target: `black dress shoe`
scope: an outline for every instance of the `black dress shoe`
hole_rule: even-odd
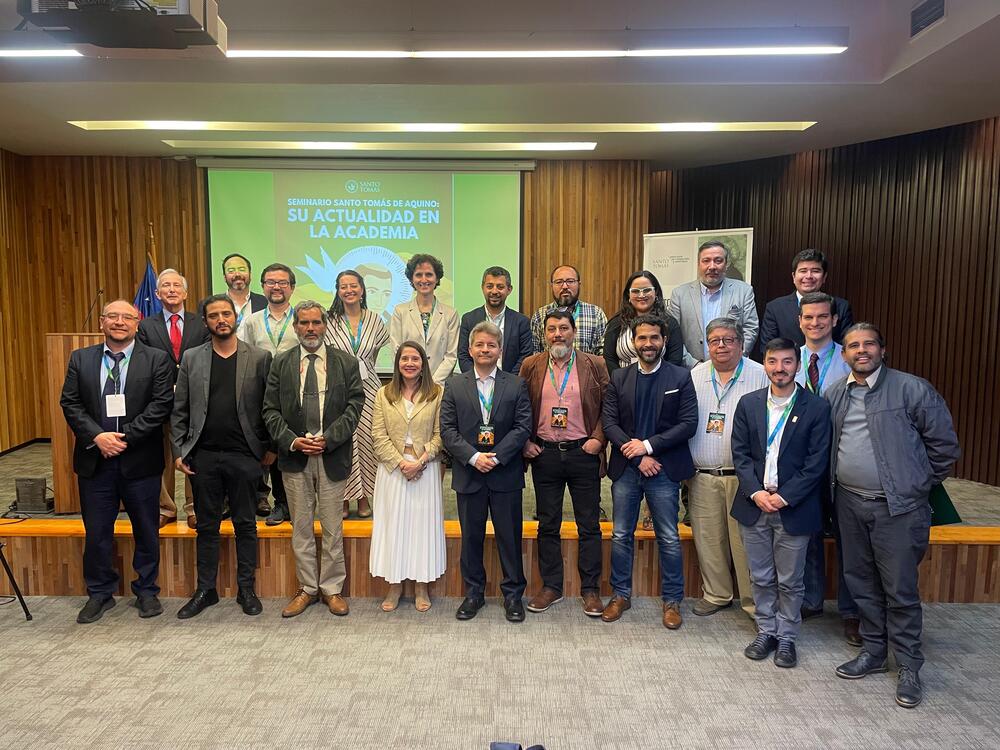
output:
[[[505,601],[505,616],[508,621],[513,622],[523,622],[525,619],[525,609],[521,597],[511,597]]]
[[[748,658],[754,660],[763,660],[772,652],[777,648],[778,642],[776,637],[760,633],[744,650],[744,655]]]
[[[290,521],[290,515],[286,504],[276,502],[274,508],[264,521],[267,526],[276,526],[286,521]]]
[[[267,496],[259,498],[258,499],[256,507],[256,515],[259,517],[265,517],[269,515],[271,511],[270,505]]]
[[[162,614],[163,610],[162,605],[156,595],[150,595],[146,596],[138,596],[134,605],[138,608],[140,618],[150,618]]]
[[[178,619],[189,619],[199,614],[206,608],[220,602],[216,589],[198,589],[187,603],[178,611],[177,615]]]
[[[886,657],[876,657],[863,649],[856,658],[837,667],[836,672],[837,676],[846,679],[859,679],[871,674],[887,672],[887,664]]]
[[[81,624],[88,624],[97,621],[102,617],[104,612],[115,606],[115,601],[113,597],[105,597],[91,596],[78,614],[77,618],[77,622]]]
[[[485,604],[485,598],[480,598],[466,597],[461,604],[456,612],[456,618],[460,620],[470,620],[475,617],[478,612]]]
[[[807,620],[822,616],[824,613],[822,606],[816,609],[809,608],[803,606],[800,610],[800,615],[803,622]]]
[[[241,587],[236,597],[236,601],[242,608],[244,614],[254,616],[262,613],[262,605],[259,599],[256,595],[252,587]]]
[[[859,618],[845,618],[843,621],[843,630],[845,639],[848,644],[854,646],[859,647],[863,645],[863,640],[860,635],[859,628]]]
[[[784,668],[794,668],[797,664],[797,656],[794,642],[790,640],[779,640],[776,652],[775,650],[774,662],[776,666]]]
[[[906,666],[900,666],[898,674],[898,681],[896,693],[896,701],[899,706],[906,708],[914,708],[922,701],[922,686],[917,672]]]

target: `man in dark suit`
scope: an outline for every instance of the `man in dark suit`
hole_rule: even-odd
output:
[[[795,292],[772,300],[766,305],[760,329],[759,343],[761,351],[771,339],[780,337],[792,340],[800,348],[806,343],[799,324],[799,301],[803,295],[821,290],[827,276],[828,262],[821,250],[806,249],[799,252],[793,259],[793,272],[792,276]],[[846,299],[834,297],[833,312],[837,319],[833,332],[833,340],[838,343],[842,342],[843,332],[853,324],[853,315],[850,305]]]
[[[209,334],[200,316],[184,310],[184,303],[187,298],[187,280],[175,270],[169,268],[161,271],[157,278],[156,295],[163,307],[162,314],[145,318],[139,322],[137,338],[143,344],[166,352],[174,364],[173,377],[175,381],[184,351],[209,342]],[[177,511],[175,500],[175,480],[168,425],[164,435],[165,473],[163,478],[159,501],[160,511],[159,523],[161,527],[177,519]],[[197,526],[190,485],[186,482],[183,506],[187,517],[187,524],[191,529]]]
[[[484,320],[470,331],[469,351],[474,363],[473,370],[452,376],[446,383],[441,408],[441,436],[445,447],[453,457],[452,486],[456,492],[462,536],[461,565],[466,595],[455,616],[461,620],[472,619],[484,605],[486,578],[483,557],[487,517],[491,517],[504,578],[501,582],[507,621],[523,622],[525,614],[522,598],[526,584],[522,561],[522,494],[525,483],[522,450],[531,432],[532,409],[525,381],[497,367],[503,344],[503,335],[493,323]]]
[[[272,359],[270,353],[240,341],[236,336],[236,307],[225,294],[209,297],[202,305],[202,313],[212,341],[184,354],[178,376],[170,428],[176,468],[191,479],[198,520],[197,553],[198,583],[192,599],[177,613],[180,619],[189,619],[219,601],[216,585],[219,551],[219,529],[226,497],[236,537],[238,602],[248,616],[262,613],[262,606],[254,591],[257,545],[255,514],[256,490],[263,462],[271,463],[275,457],[262,413],[265,386]]]
[[[357,359],[323,342],[328,322],[326,309],[316,301],[308,300],[295,305],[292,325],[300,344],[277,355],[268,375],[264,401],[263,418],[279,453],[278,464],[283,476],[292,523],[292,543],[299,589],[282,612],[283,617],[297,616],[321,598],[334,616],[348,615],[349,604],[342,594],[346,573],[342,533],[342,511],[345,491],[352,464],[353,434],[358,424],[364,402],[364,394]],[[322,528],[322,560],[318,570],[313,523],[318,517]]]
[[[821,497],[827,470],[831,429],[830,407],[823,398],[798,387],[794,379],[802,361],[799,347],[788,339],[776,338],[765,344],[764,367],[771,386],[745,395],[737,405],[732,432],[732,450],[739,486],[730,514],[740,523],[740,530],[749,563],[758,635],[743,651],[748,658],[760,661],[775,651],[774,664],[788,669],[797,665],[795,642],[800,628],[806,558],[810,537],[822,527]]]
[[[510,273],[504,267],[492,266],[483,273],[482,289],[486,304],[464,314],[461,321],[458,349],[459,370],[464,373],[473,369],[473,359],[469,352],[469,332],[480,322],[488,320],[499,328],[503,336],[503,351],[500,363],[501,370],[517,375],[524,359],[534,353],[529,318],[521,313],[506,307],[506,300],[513,290]]]
[[[73,464],[78,477],[83,522],[85,527],[84,574],[89,598],[76,619],[82,624],[96,621],[115,604],[113,596],[119,582],[112,563],[114,526],[121,502],[132,523],[135,546],[132,564],[138,578],[131,583],[141,618],[161,614],[157,582],[159,555],[157,500],[163,468],[162,433],[173,402],[173,367],[165,354],[135,341],[139,312],[127,301],[117,300],[106,305],[99,320],[106,342],[72,352],[59,404],[75,436]]]
[[[608,475],[612,479],[613,527],[610,583],[615,594],[602,613],[604,622],[616,621],[630,608],[635,530],[641,502],[644,495],[651,513],[659,550],[664,627],[677,630],[682,623],[679,607],[684,595],[683,561],[677,527],[680,482],[691,477],[695,470],[687,442],[695,433],[698,417],[697,395],[688,369],[661,360],[669,329],[665,319],[643,315],[631,322],[634,347],[640,357],[634,365],[614,371],[604,399],[602,416],[604,431],[612,446]]]

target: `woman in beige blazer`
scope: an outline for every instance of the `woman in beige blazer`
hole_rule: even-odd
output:
[[[373,576],[385,578],[391,586],[381,608],[392,612],[398,605],[404,580],[415,580],[415,608],[422,613],[431,607],[427,584],[443,575],[446,567],[442,488],[439,461],[442,445],[440,434],[440,410],[443,388],[433,381],[426,353],[417,341],[403,341],[396,352],[392,380],[378,391],[374,404],[372,435],[375,455],[379,463],[375,480],[373,525],[369,569]]]

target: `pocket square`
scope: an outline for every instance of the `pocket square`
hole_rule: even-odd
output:
[[[670,394],[679,392],[679,387],[678,389],[674,389],[670,390],[664,392],[664,395],[668,395]]]

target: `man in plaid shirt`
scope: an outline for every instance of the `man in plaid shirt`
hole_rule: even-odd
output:
[[[579,300],[580,286],[580,274],[574,266],[562,265],[555,268],[550,275],[550,284],[554,302],[536,309],[530,321],[534,352],[538,353],[545,350],[544,321],[545,315],[551,310],[569,311],[573,315],[576,326],[575,345],[577,349],[598,356],[602,355],[603,343],[607,321],[604,311],[596,305]]]

